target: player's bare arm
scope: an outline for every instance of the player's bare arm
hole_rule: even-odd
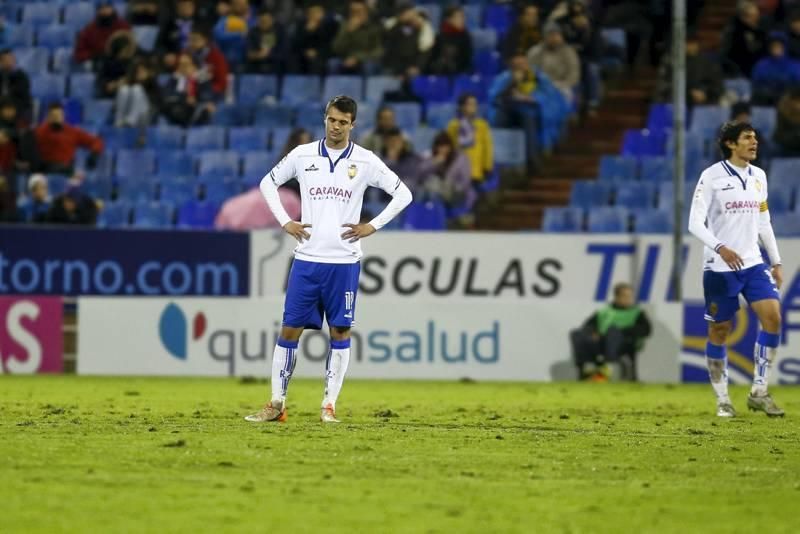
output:
[[[373,234],[377,231],[372,225],[368,223],[362,224],[345,224],[341,226],[344,228],[349,228],[341,235],[342,239],[348,240],[352,243],[369,236]]]

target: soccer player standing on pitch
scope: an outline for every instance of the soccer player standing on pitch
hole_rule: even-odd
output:
[[[701,175],[693,197],[689,219],[689,231],[705,244],[703,282],[705,301],[705,318],[709,323],[706,359],[711,382],[717,397],[717,416],[733,418],[736,414],[728,394],[726,342],[732,328],[732,320],[739,307],[739,294],[743,295],[758,317],[761,327],[754,349],[754,379],[747,403],[749,410],[765,412],[769,416],[784,416],[783,410],[777,406],[768,392],[768,373],[777,351],[781,321],[779,293],[783,278],[780,257],[768,210],[766,173],[761,169],[749,163],[757,157],[758,142],[753,126],[742,122],[727,122],[720,129],[719,147],[726,159],[707,168]],[[759,241],[767,252],[771,267],[764,264],[759,247]]]
[[[271,378],[272,398],[261,411],[245,418],[252,422],[285,421],[287,388],[296,363],[296,350],[304,328],[321,329],[324,316],[329,326],[331,343],[326,364],[325,389],[321,412],[322,422],[338,422],[335,416],[335,404],[343,383],[350,356],[350,329],[354,321],[361,253],[360,239],[370,236],[389,222],[411,202],[412,196],[406,185],[375,154],[349,141],[356,119],[358,104],[349,96],[336,96],[329,101],[325,110],[325,139],[296,147],[263,178],[260,187],[267,204],[285,231],[298,240],[288,282],[281,333],[274,351]],[[379,187],[393,197],[385,209],[369,223],[359,225],[363,196],[368,186]],[[302,222],[292,221],[279,201],[278,187],[295,177],[299,181],[301,192]]]

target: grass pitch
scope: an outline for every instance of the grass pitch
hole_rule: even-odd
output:
[[[800,388],[775,388],[773,393],[789,414],[782,420],[744,412],[745,389],[731,392],[741,417],[719,421],[713,414],[713,397],[709,387],[575,384],[517,384],[349,381],[339,402],[340,426],[323,426],[317,421],[322,381],[293,381],[290,394],[288,423],[252,425],[242,420],[268,396],[268,385],[221,379],[129,379],[1,376],[0,381],[0,532],[482,532],[796,532],[800,483]]]

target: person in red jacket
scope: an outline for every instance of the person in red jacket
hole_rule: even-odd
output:
[[[191,56],[195,64],[201,67],[199,75],[201,81],[210,79],[215,98],[220,99],[224,97],[227,88],[229,68],[226,59],[220,50],[211,40],[209,30],[193,27],[190,33],[186,52]]]
[[[41,163],[41,171],[47,173],[72,174],[74,167],[75,154],[78,147],[82,147],[92,151],[87,161],[87,167],[92,169],[96,166],[97,160],[103,149],[103,142],[101,138],[94,136],[83,130],[65,123],[63,106],[59,103],[54,103],[49,106],[47,118],[35,131],[36,141]]]
[[[131,26],[128,22],[118,16],[110,1],[103,1],[98,4],[95,19],[79,32],[75,47],[74,57],[77,64],[98,59],[104,54],[107,42],[114,33],[121,30],[130,30]]]

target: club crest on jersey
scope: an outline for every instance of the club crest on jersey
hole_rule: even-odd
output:
[[[348,168],[348,175],[350,179],[354,179],[357,174],[357,168],[355,164],[351,164]]]

